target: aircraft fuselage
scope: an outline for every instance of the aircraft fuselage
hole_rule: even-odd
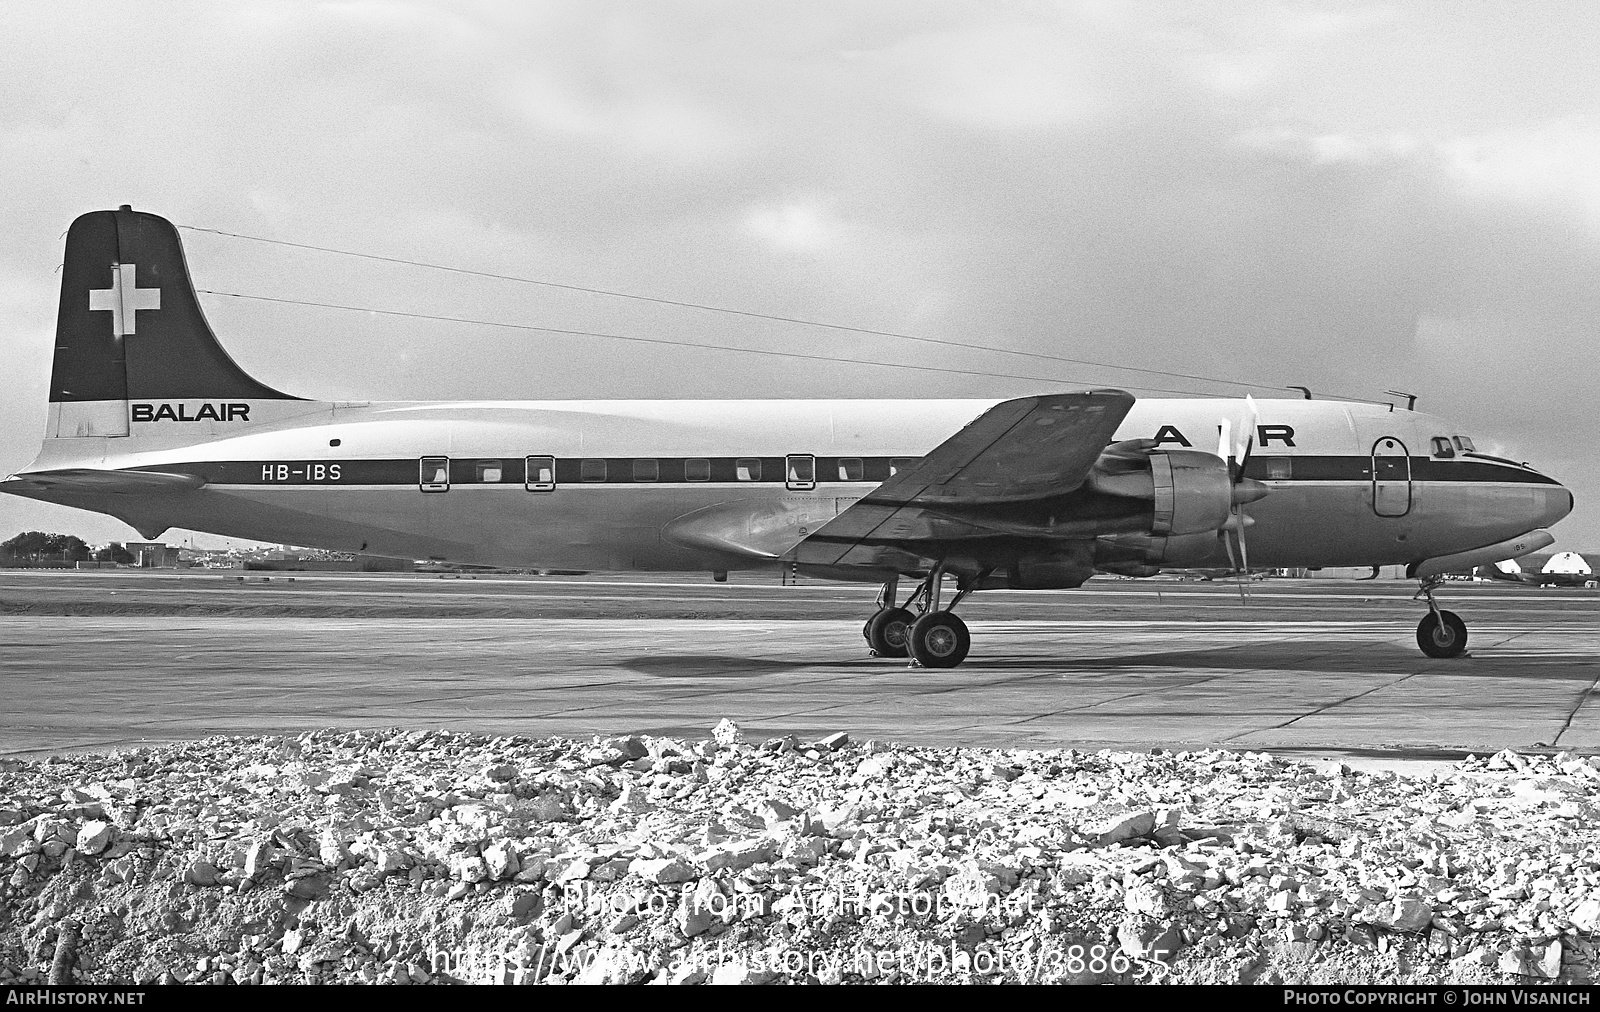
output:
[[[761,567],[782,560],[723,550],[674,535],[675,520],[729,502],[783,509],[798,540],[995,404],[993,400],[619,401],[330,404],[312,401],[176,401],[66,408],[82,415],[127,410],[131,438],[66,436],[71,417],[52,417],[54,433],[30,471],[75,467],[190,474],[206,482],[202,488],[158,495],[89,494],[80,490],[26,493],[118,516],[152,538],[170,526],[334,550],[469,564],[580,570],[722,570]],[[1247,476],[1262,481],[1271,493],[1248,506],[1250,563],[1258,567],[1399,565],[1491,544],[1553,522],[1572,507],[1568,490],[1528,467],[1434,451],[1458,430],[1432,415],[1345,401],[1261,400]],[[1216,449],[1220,421],[1237,417],[1241,401],[1227,399],[1138,400],[1117,431],[1116,439],[1156,438],[1164,448]],[[811,457],[813,471],[797,480],[792,461]],[[1229,564],[1219,548],[1212,565]]]

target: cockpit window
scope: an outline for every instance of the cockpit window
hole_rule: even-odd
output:
[[[1475,452],[1475,448],[1472,440],[1468,437],[1460,435],[1453,436],[1455,447],[1462,452],[1467,453]]]
[[[1444,458],[1451,458],[1455,456],[1455,450],[1452,444],[1450,437],[1440,436],[1436,436],[1431,439],[1432,448],[1434,456]]]

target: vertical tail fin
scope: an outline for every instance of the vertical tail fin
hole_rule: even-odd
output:
[[[222,348],[205,319],[192,286],[178,233],[169,220],[124,206],[115,211],[96,211],[78,217],[67,234],[50,395],[51,407],[48,437],[127,436],[130,431],[130,401],[177,403],[193,400],[299,400],[259,382],[242,370]]]

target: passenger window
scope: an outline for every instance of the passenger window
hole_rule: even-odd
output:
[[[1458,435],[1453,437],[1456,448],[1464,453],[1468,453],[1475,452],[1475,448],[1471,439],[1468,437]]]
[[[685,462],[685,477],[687,481],[709,481],[711,476],[711,463],[709,459],[703,458],[688,458]]]
[[[554,458],[547,456],[531,456],[526,458],[526,488],[530,491],[548,491],[554,489]]]
[[[641,482],[653,482],[659,480],[659,467],[657,459],[634,459],[633,464],[633,480]]]
[[[1455,456],[1455,451],[1449,437],[1437,436],[1431,438],[1432,449],[1435,456],[1443,458],[1451,458]]]
[[[839,458],[838,467],[839,481],[861,481],[864,477],[864,461],[860,458]]]
[[[449,490],[449,457],[425,457],[420,460],[419,483],[421,490],[429,492],[441,492]]]
[[[607,462],[603,459],[589,458],[582,461],[580,468],[580,480],[584,482],[603,482],[607,480]]]
[[[762,469],[760,458],[737,458],[736,463],[736,480],[741,481],[760,481]]]
[[[476,481],[484,483],[497,483],[502,481],[503,470],[502,461],[498,460],[480,460],[475,463],[475,469]]]
[[[890,459],[890,473],[891,477],[910,467],[916,462],[916,458],[904,457],[896,457]]]
[[[788,455],[785,464],[785,476],[786,486],[792,490],[809,490],[814,488],[816,483],[816,469],[814,455]]]
[[[1292,459],[1287,457],[1265,457],[1261,459],[1265,473],[1265,477],[1269,480],[1289,480],[1292,476]]]

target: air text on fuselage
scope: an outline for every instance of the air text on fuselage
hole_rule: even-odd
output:
[[[205,402],[200,405],[194,414],[189,414],[189,405],[185,403],[135,403],[131,404],[131,421],[136,422],[174,421],[179,422],[218,421],[222,422],[249,421],[250,404],[234,402],[226,403]]]
[[[1255,441],[1260,448],[1268,448],[1275,440],[1288,447],[1295,447],[1295,431],[1292,426],[1259,424],[1257,428]],[[1168,423],[1160,426],[1153,438],[1157,445],[1171,443],[1187,448],[1194,444],[1176,425]]]

